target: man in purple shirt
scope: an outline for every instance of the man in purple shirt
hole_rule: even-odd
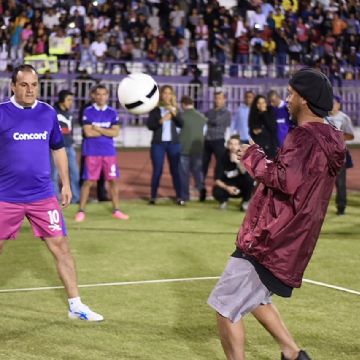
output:
[[[60,206],[56,198],[51,178],[50,155],[50,149],[62,183],[61,198],[61,204],[63,208],[69,205],[72,197],[68,173],[68,162],[64,145],[55,110],[49,105],[36,99],[39,86],[38,75],[35,69],[29,65],[21,65],[14,70],[12,77],[11,88],[14,95],[8,102],[0,103],[0,237],[0,253],[4,246],[5,240],[15,239],[25,215],[33,228],[34,235],[44,240],[48,248],[54,257],[59,276],[63,283],[69,299],[69,318],[91,321],[102,321],[103,317],[89,309],[80,299],[74,260],[70,251],[64,220]]]
[[[117,164],[117,158],[113,138],[119,134],[119,123],[117,111],[107,105],[109,96],[107,88],[100,84],[95,87],[94,94],[95,103],[84,110],[82,122],[83,126],[84,140],[83,142],[82,153],[84,160],[83,184],[81,189],[79,210],[75,217],[75,221],[80,222],[85,221],[85,208],[89,195],[90,190],[100,178],[102,172],[106,181],[109,183],[113,210],[112,216],[117,219],[126,220],[130,217],[119,210],[118,189],[116,180],[119,178],[119,170]]]
[[[290,115],[286,104],[284,100],[283,101],[277,91],[271,90],[268,94],[268,100],[271,106],[271,108],[275,115],[277,124],[277,135],[278,141],[280,146],[282,146],[289,131],[293,126],[293,125],[290,119]]]

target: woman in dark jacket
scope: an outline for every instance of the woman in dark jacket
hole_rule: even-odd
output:
[[[275,116],[272,111],[268,109],[267,103],[265,97],[261,95],[257,95],[252,103],[249,114],[249,127],[250,135],[254,142],[260,146],[261,146],[267,156],[271,159],[275,157],[277,150],[279,146],[277,136],[277,125]]]
[[[151,156],[153,171],[151,183],[151,197],[149,204],[154,205],[156,201],[159,184],[163,169],[165,154],[167,155],[178,205],[185,205],[181,198],[180,178],[179,169],[180,155],[181,151],[177,129],[183,127],[183,121],[178,111],[177,107],[175,94],[173,88],[168,85],[164,85],[160,90],[160,101],[158,106],[150,112],[147,124],[148,129],[153,131],[153,135],[151,145]]]

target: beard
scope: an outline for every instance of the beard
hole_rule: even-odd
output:
[[[290,120],[292,123],[294,127],[298,126],[298,120],[297,118],[299,113],[299,109],[298,107],[293,105],[290,109],[288,105],[288,108],[290,116]]]

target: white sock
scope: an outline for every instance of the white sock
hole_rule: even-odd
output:
[[[70,309],[71,311],[74,308],[78,307],[82,305],[81,299],[80,297],[77,297],[73,298],[69,298],[68,301]]]

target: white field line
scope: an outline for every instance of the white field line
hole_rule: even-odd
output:
[[[215,280],[220,278],[217,276],[213,276],[211,277],[199,277],[189,278],[167,279],[149,280],[139,281],[117,282],[79,285],[79,288],[104,287],[105,286],[118,286],[137,285],[150,284],[165,283],[186,282],[208,280]],[[52,286],[48,287],[26,288],[4,289],[0,289],[0,293],[14,293],[21,292],[42,291],[64,289],[64,286]],[[318,286],[324,287],[332,289],[357,295],[360,295],[360,292],[350,289],[307,279],[303,279],[303,282]]]

